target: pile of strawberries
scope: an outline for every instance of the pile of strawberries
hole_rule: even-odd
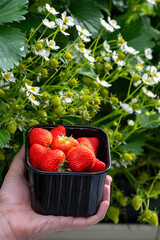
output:
[[[63,171],[86,172],[96,172],[101,171],[106,169],[106,164],[100,160],[96,157],[99,145],[99,139],[96,137],[81,137],[76,139],[71,136],[69,137],[66,136],[66,130],[64,126],[58,126],[49,131],[45,129],[41,128],[34,128],[30,131],[29,138],[29,159],[31,166],[39,170],[48,171]]]

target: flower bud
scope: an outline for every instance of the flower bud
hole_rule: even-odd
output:
[[[50,59],[49,64],[51,67],[56,68],[58,67],[58,61],[55,59]]]
[[[64,56],[64,58],[68,60],[72,60],[73,58],[73,57],[68,51]]]

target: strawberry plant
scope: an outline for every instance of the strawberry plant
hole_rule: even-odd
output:
[[[99,127],[108,133],[111,151],[112,165],[110,174],[113,178],[111,202],[111,209],[106,216],[105,221],[112,221],[117,224],[121,217],[130,207],[137,213],[137,221],[157,225],[159,213],[157,207],[152,205],[153,200],[159,199],[160,168],[159,159],[160,130],[159,126],[160,122],[160,59],[159,52],[160,48],[159,15],[160,5],[159,1],[142,0],[138,3],[134,1],[125,1],[85,0],[81,1],[71,0],[64,1],[60,0],[56,1],[47,0],[43,1],[9,1],[3,0],[0,4],[0,51],[2,55],[0,62],[0,175],[2,180],[14,156],[25,141],[25,134],[28,128],[40,123],[61,125],[61,129],[49,132],[47,139],[42,132],[40,142],[36,142],[35,136],[31,136],[31,143],[40,154],[45,155],[46,147],[49,152],[56,150],[55,143],[70,146],[70,140],[74,142],[73,152],[86,147],[90,147],[89,155],[94,158],[95,165],[90,164],[89,171],[95,171],[106,168],[95,156],[99,142],[95,139],[83,138],[69,140],[63,125],[90,125]],[[62,156],[52,169],[56,169],[63,160]],[[31,156],[32,165],[37,167],[37,160]],[[84,145],[77,149],[79,143]],[[44,168],[48,169],[49,162]],[[42,143],[43,147],[36,146]],[[66,151],[61,147],[60,151]],[[124,189],[128,185],[129,190]],[[54,138],[59,139],[53,142]],[[125,183],[121,183],[125,178]]]

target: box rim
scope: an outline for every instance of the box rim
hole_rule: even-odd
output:
[[[111,167],[111,158],[110,153],[109,138],[107,132],[106,132],[102,129],[98,127],[85,125],[72,125],[54,124],[37,124],[33,126],[32,126],[26,131],[25,148],[25,159],[28,170],[29,169],[33,172],[40,174],[47,175],[68,175],[85,176],[83,175],[90,176],[100,174],[107,173]],[[107,139],[108,155],[108,165],[106,169],[102,171],[96,172],[64,172],[48,171],[44,171],[33,168],[29,162],[29,160],[28,151],[27,151],[29,146],[28,142],[27,138],[28,139],[30,131],[34,128],[51,127],[55,126],[54,127],[60,126],[69,127],[87,128],[94,129],[95,129],[99,130],[105,134]]]

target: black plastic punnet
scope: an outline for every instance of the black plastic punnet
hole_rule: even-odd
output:
[[[67,136],[71,136],[71,134],[74,138],[85,137],[97,137],[99,140],[99,147],[97,155],[97,158],[106,163],[106,168],[104,171],[96,172],[49,172],[38,170],[32,167],[29,162],[28,149],[29,151],[29,135],[30,131],[34,128],[42,128],[50,130],[58,126],[58,125],[43,124],[39,124],[32,127],[27,131],[25,147],[26,161],[28,172],[29,185],[30,189],[31,197],[31,203],[32,207],[37,213],[45,215],[68,216],[80,216],[87,217],[95,214],[97,211],[102,198],[103,190],[107,171],[111,168],[110,150],[108,136],[106,132],[99,128],[90,126],[75,126],[70,125],[64,126],[66,128]]]

